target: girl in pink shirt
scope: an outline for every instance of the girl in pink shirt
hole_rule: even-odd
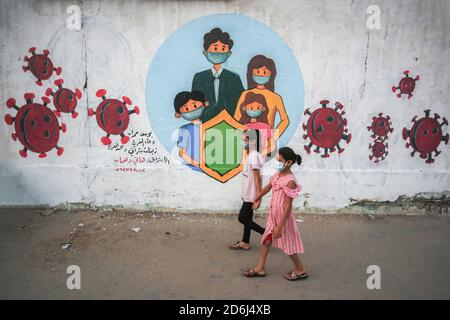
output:
[[[239,213],[238,219],[244,226],[243,235],[242,239],[235,242],[228,247],[233,250],[250,250],[250,234],[252,230],[262,234],[264,233],[265,229],[253,221],[253,210],[259,209],[260,201],[254,203],[253,200],[257,193],[261,192],[262,182],[262,171],[264,163],[264,158],[260,153],[260,141],[261,139],[259,130],[246,130],[243,135],[242,143],[246,153],[242,176],[243,187],[242,190],[242,197],[243,203]]]
[[[308,276],[305,268],[301,262],[298,253],[303,253],[304,249],[292,207],[293,198],[298,197],[301,188],[291,170],[291,166],[296,162],[299,166],[302,161],[301,156],[297,154],[289,147],[280,148],[276,156],[275,167],[278,171],[270,178],[270,182],[255,196],[254,202],[260,201],[263,196],[272,190],[272,197],[269,204],[269,214],[267,219],[266,228],[261,241],[262,245],[260,251],[260,255],[258,263],[254,268],[245,270],[244,275],[248,277],[260,277],[265,276],[265,264],[271,246],[279,248],[289,256],[294,264],[294,268],[289,272],[285,274],[285,278],[290,281],[306,279]]]

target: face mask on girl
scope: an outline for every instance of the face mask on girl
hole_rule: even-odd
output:
[[[225,62],[231,54],[231,52],[206,52],[206,57],[209,62],[213,64],[221,64]]]
[[[262,115],[263,111],[264,110],[259,109],[255,110],[248,110],[247,108],[246,113],[250,118],[257,118]]]
[[[287,164],[283,164],[282,162],[275,160],[274,164],[274,168],[279,171],[283,171],[286,165]]]
[[[270,76],[260,76],[252,75],[253,79],[257,84],[262,85],[263,85],[269,82],[270,78]]]
[[[200,117],[202,114],[204,109],[203,104],[202,106],[194,110],[189,112],[181,113],[181,115],[185,120],[190,121],[200,118]]]

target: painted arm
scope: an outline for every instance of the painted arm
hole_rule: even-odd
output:
[[[230,93],[229,100],[229,105],[227,105],[227,109],[230,115],[231,115],[235,114],[240,105],[238,101],[240,100],[242,93],[244,90],[241,79],[237,74],[233,79],[231,88],[232,88]]]
[[[195,74],[193,78],[192,84],[191,91],[198,90],[200,89],[199,86],[198,74]]]
[[[276,109],[278,112],[280,116],[280,122],[275,129],[273,135],[273,141],[277,141],[281,135],[282,135],[289,125],[289,119],[285,109],[285,107],[282,99],[279,95],[276,102]]]
[[[239,123],[241,119],[242,118],[240,105],[241,105],[244,99],[244,92],[243,92],[240,97],[237,103],[234,115],[234,117]]]
[[[200,166],[200,164],[189,156],[187,154],[184,149],[180,148],[179,151],[179,155],[183,160],[192,165],[198,167]]]

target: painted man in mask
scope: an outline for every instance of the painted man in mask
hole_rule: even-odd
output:
[[[223,31],[219,28],[214,28],[208,33],[204,34],[203,53],[206,58],[212,65],[210,69],[194,74],[192,85],[192,91],[200,91],[204,93],[206,101],[209,103],[209,107],[205,109],[201,117],[203,123],[213,118],[225,108],[230,115],[234,115],[238,100],[241,94],[244,90],[241,79],[238,74],[223,68],[222,65],[230,56],[233,45],[233,41],[228,33]]]

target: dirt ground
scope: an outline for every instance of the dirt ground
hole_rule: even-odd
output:
[[[235,216],[179,215],[166,214],[80,211],[74,212],[57,211],[51,214],[34,209],[0,209],[0,299],[9,299],[253,299],[450,299],[450,215],[408,216],[307,215],[300,217],[299,225],[306,251],[302,258],[311,277],[306,281],[290,282],[283,279],[283,273],[291,268],[290,259],[277,249],[272,249],[268,261],[266,278],[249,279],[242,276],[242,268],[254,265],[258,254],[259,235],[252,234],[252,250],[236,252],[226,248],[229,243],[240,238],[242,228]],[[381,290],[369,290],[366,285],[367,275],[366,270],[369,265],[378,265],[381,269]],[[81,270],[81,290],[68,290],[66,285],[68,265],[78,265]],[[72,243],[66,251],[60,246],[65,243]],[[263,225],[265,219],[258,216],[257,221]],[[138,233],[131,228],[142,228]]]

